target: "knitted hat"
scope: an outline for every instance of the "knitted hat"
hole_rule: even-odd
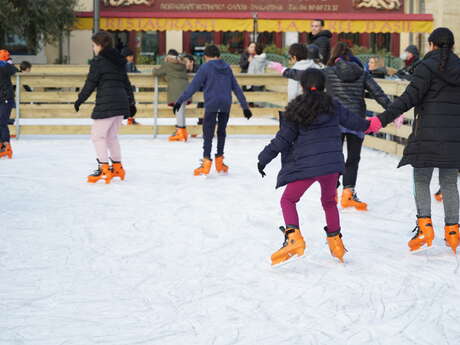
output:
[[[414,45],[409,45],[405,50],[405,51],[410,53],[416,56],[419,56],[419,52],[418,48]]]

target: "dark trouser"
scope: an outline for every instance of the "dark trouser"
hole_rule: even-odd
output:
[[[226,129],[229,118],[229,113],[219,112],[207,112],[206,110],[203,122],[203,137],[204,141],[203,150],[204,150],[203,157],[206,158],[211,159],[212,142],[217,124],[217,156],[220,156],[224,154],[224,149],[226,137]]]
[[[345,163],[345,171],[343,175],[343,184],[344,188],[354,188],[356,185],[357,178],[361,152],[363,141],[364,140],[355,135],[350,133],[342,134],[342,142],[347,142],[347,159]]]
[[[4,102],[0,103],[0,141],[1,143],[10,141],[10,134],[8,126],[9,120],[11,114],[12,108],[12,103],[2,103]]]
[[[445,214],[445,221],[446,225],[456,225],[459,221],[459,194],[457,186],[457,179],[458,173],[457,169],[439,169],[439,180],[443,197],[443,202]],[[414,192],[417,209],[417,217],[431,217],[431,201],[430,184],[434,168],[414,168]]]

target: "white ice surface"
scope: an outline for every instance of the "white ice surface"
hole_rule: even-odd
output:
[[[307,192],[299,206],[302,228],[308,247],[305,258],[275,269],[270,267],[269,256],[282,245],[283,237],[276,227],[283,224],[278,200],[282,190],[274,191],[278,160],[267,168],[268,176],[262,180],[256,171],[256,155],[268,140],[232,138],[228,141],[226,159],[231,168],[229,176],[192,177],[192,171],[197,165],[202,143],[199,139],[186,143],[168,143],[165,138],[155,140],[122,138],[127,181],[93,185],[86,184],[86,176],[94,167],[92,146],[87,139],[23,139],[14,143],[15,159],[0,161],[1,198],[0,205],[0,345],[138,345],[142,344],[179,345],[255,345],[338,344],[343,345],[460,344],[460,285],[458,260],[443,243],[442,205],[432,203],[437,236],[432,250],[410,255],[406,244],[414,224],[414,210],[410,168],[396,170],[397,158],[364,149],[358,188],[360,197],[369,203],[370,212],[345,211],[341,213],[344,241],[349,250],[344,266],[330,256],[323,231],[324,218],[320,204],[318,185]]]

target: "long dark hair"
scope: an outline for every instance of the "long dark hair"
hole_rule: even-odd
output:
[[[353,55],[351,50],[347,44],[348,43],[342,42],[338,42],[335,46],[332,51],[331,56],[327,64],[327,66],[335,66],[336,62],[337,59],[340,58],[344,59],[348,61],[349,61],[351,56]]]
[[[325,75],[321,70],[312,68],[308,69],[302,74],[300,82],[304,92],[289,103],[287,107],[285,116],[288,121],[294,122],[304,127],[307,127],[311,125],[319,114],[325,113],[329,113],[332,111],[333,103],[332,98],[324,92],[326,81]]]
[[[435,46],[439,48],[441,56],[441,61],[439,67],[439,71],[444,71],[448,61],[450,53],[452,50],[455,43],[454,35],[450,29],[443,27],[434,30],[430,35],[427,41],[431,43]]]

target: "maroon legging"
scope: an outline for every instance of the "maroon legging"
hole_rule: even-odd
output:
[[[327,227],[328,232],[335,232],[340,230],[340,223],[339,214],[335,198],[336,196],[337,183],[339,174],[335,172],[335,174],[326,175],[292,182],[287,185],[281,199],[281,206],[286,226],[292,226],[299,227],[299,219],[296,207],[297,203],[305,192],[310,188],[313,183],[319,182],[321,187],[321,200],[324,211],[325,211]]]

